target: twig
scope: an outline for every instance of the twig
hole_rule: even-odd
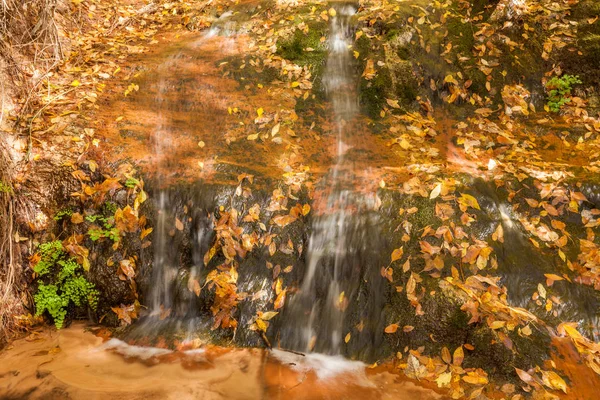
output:
[[[27,162],[30,162],[30,158],[32,147],[32,130],[33,122],[48,106],[52,104],[53,101],[71,92],[77,88],[75,87],[69,89],[64,92],[57,95],[51,99],[42,107],[41,107],[31,119],[29,124],[28,133],[28,143],[27,158]]]

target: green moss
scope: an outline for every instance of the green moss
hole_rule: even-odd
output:
[[[297,102],[296,109],[296,113],[304,113],[309,111],[319,113],[323,111],[323,107],[318,107],[325,99],[325,92],[322,80],[327,55],[327,51],[324,44],[321,39],[327,32],[327,24],[319,22],[310,24],[308,33],[304,33],[301,29],[296,29],[291,37],[284,39],[279,39],[277,43],[277,54],[283,58],[299,65],[309,67],[313,78],[312,82],[313,86],[311,96],[305,100],[300,98]],[[312,51],[306,51],[307,47],[313,49]]]
[[[389,70],[386,68],[381,68],[372,80],[361,79],[359,90],[359,101],[364,113],[371,118],[375,119],[379,118],[380,112],[386,102],[386,98],[390,98],[390,90],[393,86],[391,76]]]
[[[320,24],[316,26],[310,27],[308,33],[305,33],[299,29],[296,29],[291,37],[285,40],[280,39],[277,43],[277,54],[282,57],[303,66],[311,66],[311,69],[319,70],[323,65],[327,54],[326,49],[321,40],[325,33],[327,27]],[[306,51],[307,48],[312,48],[314,51]]]
[[[446,26],[448,30],[448,38],[453,44],[455,51],[464,55],[471,56],[471,52],[475,43],[473,27],[470,22],[464,23],[458,18],[448,18]]]
[[[600,62],[600,34],[591,33],[582,37],[578,40],[581,50],[587,58]]]
[[[572,14],[574,19],[593,18],[598,15],[600,15],[600,3],[596,0],[584,0],[579,2],[573,10]]]

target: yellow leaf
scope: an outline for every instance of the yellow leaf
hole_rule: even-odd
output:
[[[461,196],[458,200],[460,203],[473,208],[480,210],[480,207],[476,198],[468,194],[461,194]]]
[[[309,204],[304,204],[302,208],[302,215],[305,216],[310,212],[311,208]]]
[[[398,105],[398,100],[386,99],[387,104],[391,107],[396,109],[400,108],[399,103]]]
[[[440,183],[439,182],[431,192],[429,197],[430,199],[434,199],[438,197],[440,195],[442,187],[442,184]]]
[[[453,364],[456,366],[460,366],[462,363],[464,359],[464,351],[462,347],[463,346],[459,346],[454,352],[453,357]]]
[[[385,329],[385,333],[395,333],[399,327],[398,324],[389,324]]]
[[[346,342],[344,343],[348,343],[350,341],[351,337],[351,333],[349,332],[345,337],[344,341]]]
[[[440,374],[436,380],[435,380],[439,388],[444,387],[449,385],[451,381],[452,376],[452,372],[446,372],[441,374]]]
[[[488,379],[484,376],[476,375],[472,373],[469,373],[469,375],[463,376],[462,380],[468,383],[476,385],[484,385],[488,383]]]
[[[552,371],[542,371],[542,380],[545,386],[549,387],[556,390],[562,390],[566,395],[567,391],[567,386],[565,382],[559,375]]]
[[[447,347],[443,347],[443,348],[441,352],[442,360],[448,364],[452,363],[451,362],[451,356],[449,351]]]
[[[71,86],[76,87],[80,86],[80,82],[77,80],[75,80],[71,82]]]
[[[257,109],[257,114],[259,118],[263,115],[264,111],[264,110],[262,107]]]
[[[267,326],[265,321],[259,318],[255,321],[257,328],[261,331],[266,332]]]
[[[395,249],[392,253],[391,258],[391,262],[393,262],[399,260],[403,255],[403,247],[402,247]]]
[[[280,312],[272,311],[267,311],[269,312],[264,312],[260,317],[262,320],[267,321],[271,319],[279,313]]]
[[[544,299],[546,299],[546,290],[542,284],[540,282],[537,287],[539,295]]]

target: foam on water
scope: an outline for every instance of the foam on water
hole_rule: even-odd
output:
[[[101,346],[100,346],[99,350],[112,350],[126,357],[133,358],[138,358],[142,360],[147,360],[156,357],[172,353],[172,350],[152,347],[146,347],[127,344],[126,342],[118,339],[112,338]]]
[[[318,379],[328,379],[341,374],[352,374],[362,378],[364,375],[365,364],[361,362],[349,360],[339,355],[334,356],[317,353],[309,353],[304,356],[283,350],[273,349],[270,354],[283,364],[289,365],[294,371],[303,372],[313,371]]]

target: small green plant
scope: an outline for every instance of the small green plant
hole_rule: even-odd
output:
[[[96,241],[102,238],[107,238],[111,239],[115,243],[120,240],[120,231],[113,225],[114,221],[114,217],[106,217],[99,214],[85,216],[88,222],[97,223],[101,225],[100,227],[93,227],[88,230],[88,235],[92,241]],[[105,203],[105,208],[107,209],[107,213],[111,211],[113,203]],[[112,212],[114,215],[114,210]]]
[[[126,180],[125,185],[128,188],[132,189],[141,184],[139,180],[131,177]]]
[[[0,181],[0,193],[12,194],[12,188],[4,182]]]
[[[116,204],[113,202],[108,201],[103,204],[103,210],[105,214],[114,215],[118,208],[117,204]]]
[[[71,217],[73,214],[73,210],[69,209],[64,209],[59,211],[58,211],[54,217],[55,222],[56,221],[59,221],[66,217]]]
[[[77,263],[75,259],[69,257],[59,240],[41,244],[39,248],[40,260],[34,265],[34,270],[39,276],[38,290],[34,296],[36,308],[36,317],[48,311],[58,329],[63,327],[68,308],[71,303],[78,307],[86,304],[95,310],[98,300],[98,292],[93,284],[84,277],[81,265]]]
[[[571,91],[573,85],[582,83],[578,76],[564,75],[561,77],[554,77],[546,83],[546,89],[548,92],[548,100],[547,105],[550,111],[557,113],[566,104],[571,103]]]
[[[40,244],[38,251],[40,255],[40,260],[34,265],[34,270],[38,275],[42,276],[48,274],[53,266],[55,265],[64,254],[64,249],[61,242],[57,240],[54,241]]]
[[[92,241],[96,241],[102,238],[107,238],[111,239],[115,243],[120,240],[120,231],[116,228],[112,227],[108,229],[96,228],[92,228],[88,230],[88,235]]]

